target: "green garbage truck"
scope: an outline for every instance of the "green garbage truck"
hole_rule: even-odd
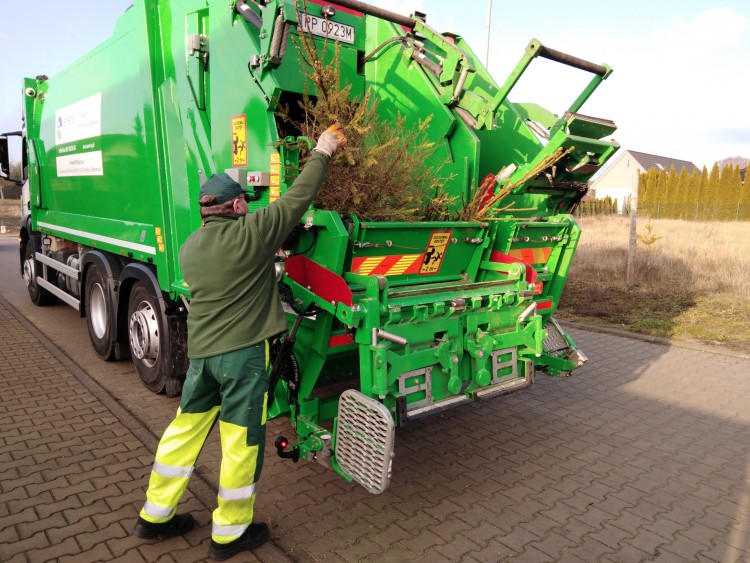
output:
[[[612,69],[530,41],[506,82],[495,82],[461,35],[434,31],[426,14],[401,15],[356,0],[136,0],[118,20],[111,38],[55,76],[24,79],[23,166],[28,193],[20,240],[20,270],[31,300],[39,306],[62,300],[85,316],[92,345],[103,361],[131,358],[141,380],[151,391],[179,395],[187,366],[186,339],[190,295],[177,259],[181,243],[201,224],[196,200],[201,183],[213,173],[226,172],[254,193],[251,210],[270,205],[294,180],[303,142],[278,118],[278,104],[294,105],[311,91],[294,40],[305,32],[318,47],[337,45],[341,76],[353,97],[376,96],[380,115],[412,126],[430,119],[426,134],[444,158],[439,170],[457,208],[485,189],[496,211],[488,221],[374,221],[312,206],[294,234],[277,253],[276,273],[291,332],[276,341],[269,416],[288,416],[297,436],[276,440],[279,456],[318,461],[377,494],[389,485],[395,428],[443,410],[529,387],[537,371],[565,377],[586,359],[553,318],[581,232],[571,214],[586,193],[588,179],[618,150],[612,121],[585,115],[578,111]],[[590,73],[591,79],[577,98],[554,113],[535,104],[511,102],[507,97],[527,67],[541,57]],[[7,174],[7,138],[0,138],[3,171]]]

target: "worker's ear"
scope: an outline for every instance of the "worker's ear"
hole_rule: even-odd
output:
[[[239,214],[241,211],[241,203],[239,198],[235,198],[233,201],[232,209],[234,214]]]

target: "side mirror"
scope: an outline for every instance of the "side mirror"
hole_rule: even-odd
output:
[[[9,178],[10,170],[9,154],[8,145],[8,141],[7,136],[3,135],[0,138],[0,177],[7,179]]]

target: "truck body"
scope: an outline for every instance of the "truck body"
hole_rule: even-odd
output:
[[[226,171],[256,194],[250,210],[266,206],[286,190],[297,174],[301,142],[275,115],[278,103],[295,105],[308,89],[293,37],[309,32],[318,44],[338,42],[342,78],[360,99],[368,89],[379,99],[378,111],[385,120],[404,116],[408,126],[430,118],[429,136],[443,162],[439,171],[456,202],[468,202],[480,186],[511,187],[493,221],[373,222],[311,207],[278,255],[275,269],[291,332],[276,341],[270,416],[288,416],[298,437],[275,442],[281,456],[318,460],[377,494],[389,486],[394,428],[444,409],[522,389],[532,384],[537,368],[551,375],[567,375],[586,359],[553,318],[581,231],[570,214],[586,192],[586,181],[617,149],[612,121],[584,116],[577,111],[612,69],[549,49],[532,39],[513,73],[503,85],[495,82],[461,36],[431,30],[422,14],[406,17],[352,0],[329,2],[190,0],[136,0],[117,22],[112,38],[55,76],[25,79],[24,168],[27,172],[30,212],[21,232],[20,267],[32,300],[41,306],[60,299],[85,315],[93,347],[105,361],[131,357],[144,384],[153,391],[178,395],[187,366],[186,342],[189,295],[177,258],[181,243],[200,226],[197,198],[201,183],[212,174]],[[532,59],[542,56],[594,74],[590,83],[560,117],[534,104],[510,103],[508,94]]]

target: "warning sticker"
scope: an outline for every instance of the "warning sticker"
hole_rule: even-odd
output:
[[[411,254],[409,255],[396,255],[365,257],[357,257],[353,258],[351,271],[356,274],[365,275],[401,275],[418,273],[419,269],[422,264],[423,254]]]
[[[280,153],[271,153],[270,158],[270,180],[269,203],[274,201],[280,197]]]
[[[231,117],[232,143],[232,163],[233,167],[243,166],[247,166],[247,143],[246,120],[246,115],[242,115]]]
[[[438,272],[441,266],[446,250],[451,238],[452,231],[434,231],[431,235],[427,248],[424,254],[419,274],[434,274]]]

